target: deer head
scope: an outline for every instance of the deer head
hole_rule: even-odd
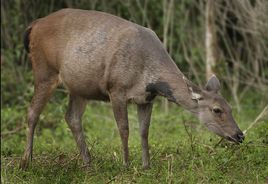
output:
[[[200,121],[204,123],[209,130],[226,139],[237,143],[241,143],[244,139],[244,135],[237,125],[232,115],[232,110],[230,106],[222,96],[219,92],[220,88],[220,82],[214,74],[208,81],[204,89],[203,90],[190,88],[192,98],[197,104],[197,108],[196,112]]]

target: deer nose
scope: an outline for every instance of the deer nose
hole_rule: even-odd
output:
[[[240,131],[234,136],[236,140],[240,143],[242,143],[245,137],[243,133]]]

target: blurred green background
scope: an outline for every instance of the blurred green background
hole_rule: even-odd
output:
[[[242,1],[218,0],[68,0],[1,0],[1,179],[2,183],[153,183],[262,183],[267,182],[268,129],[267,124],[267,111],[264,110],[268,103],[268,38],[267,34],[268,26],[268,2],[264,0],[246,0]],[[120,142],[109,103],[90,102],[83,119],[88,144],[93,154],[92,170],[86,171],[81,168],[81,162],[71,134],[63,118],[66,108],[68,97],[66,90],[62,88],[58,88],[40,118],[40,122],[37,126],[34,148],[34,158],[32,167],[26,172],[19,171],[17,166],[26,141],[26,125],[25,121],[27,108],[33,94],[33,78],[31,68],[31,64],[23,47],[23,34],[26,27],[34,20],[62,8],[75,8],[104,11],[121,17],[154,30],[173,59],[184,74],[190,79],[200,86],[204,85],[208,76],[212,72],[216,74],[223,85],[222,93],[233,106],[235,118],[242,130],[247,129],[253,121],[257,122],[248,131],[246,141],[240,147],[224,141],[217,145],[219,138],[209,133],[203,126],[199,125],[197,120],[182,109],[157,98],[153,113],[150,138],[152,162],[152,169],[148,171],[141,170],[141,151],[139,143],[138,125],[134,106],[130,104],[130,150],[132,162],[129,168],[123,168],[121,162]],[[208,38],[208,33],[213,36]]]

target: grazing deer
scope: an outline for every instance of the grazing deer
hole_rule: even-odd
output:
[[[29,54],[32,64],[34,79],[34,95],[28,110],[27,122],[29,127],[26,148],[20,164],[21,168],[25,169],[32,154],[34,131],[40,114],[55,88],[61,83],[68,89],[70,96],[68,109],[65,118],[77,144],[85,166],[90,164],[90,156],[82,130],[81,119],[85,109],[87,100],[102,100],[111,102],[122,143],[123,157],[124,164],[128,164],[129,157],[128,142],[129,132],[127,104],[131,101],[137,104],[137,111],[140,128],[142,151],[142,161],[144,169],[149,167],[149,155],[148,136],[153,100],[157,95],[165,97],[170,101],[182,106],[194,114],[213,132],[233,142],[241,142],[244,137],[232,116],[231,108],[219,93],[220,87],[219,81],[214,75],[209,79],[204,89],[200,89],[187,79],[178,68],[164,48],[156,34],[151,30],[107,13],[74,9],[63,9],[33,22],[27,29],[25,33],[24,45]]]

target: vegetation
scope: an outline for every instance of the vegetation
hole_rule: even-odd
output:
[[[157,102],[154,108],[150,130],[151,160],[151,170],[141,170],[141,151],[135,105],[130,106],[130,145],[131,163],[127,169],[122,165],[121,144],[111,109],[110,104],[90,102],[83,119],[87,140],[93,158],[91,168],[84,169],[71,133],[63,119],[65,109],[66,99],[54,101],[50,103],[41,117],[35,136],[34,155],[30,168],[25,172],[18,169],[19,160],[25,146],[25,126],[14,134],[2,135],[1,162],[1,173],[2,183],[262,183],[267,182],[268,171],[267,167],[268,163],[267,147],[268,141],[267,124],[262,121],[249,131],[244,144],[236,145],[224,141],[217,145],[220,139],[213,134],[208,132],[198,121],[189,114],[176,106],[172,106],[168,114],[161,112],[161,104]],[[2,108],[2,132],[21,126],[26,108],[18,107]],[[235,116],[241,128],[245,129],[253,120],[257,112],[251,108],[244,108],[242,113],[235,112]]]
[[[156,1],[158,0],[132,1],[115,0],[111,1],[81,0],[34,1],[10,0],[1,2],[1,183],[244,183],[268,183],[268,129],[267,110],[261,114],[260,118],[255,119],[268,104],[268,64],[267,60],[268,54],[267,19],[267,0],[235,1],[218,1],[213,5],[215,18],[213,22],[216,40],[215,44],[217,61],[214,70],[220,78],[224,88],[222,92],[227,99],[232,104],[235,118],[242,130],[248,129],[245,141],[239,145],[232,144],[207,131],[194,117],[180,107],[168,103],[168,111],[163,111],[164,106],[161,100],[157,98],[153,111],[149,140],[150,140],[151,170],[145,170],[141,169],[141,150],[136,113],[136,107],[132,104],[129,108],[130,130],[130,166],[126,168],[122,165],[121,144],[110,104],[101,102],[89,102],[88,106],[83,118],[84,129],[93,160],[90,168],[83,168],[74,140],[64,118],[68,100],[66,91],[62,88],[57,89],[40,118],[35,135],[33,160],[28,171],[19,170],[18,165],[25,146],[27,125],[25,121],[27,108],[30,102],[33,92],[33,79],[31,69],[31,65],[23,48],[23,31],[32,20],[46,15],[61,8],[68,7],[105,11],[122,17],[155,30],[157,34],[183,73],[200,85],[204,84],[206,76],[205,22],[206,0],[189,0],[185,1],[171,0]]]

